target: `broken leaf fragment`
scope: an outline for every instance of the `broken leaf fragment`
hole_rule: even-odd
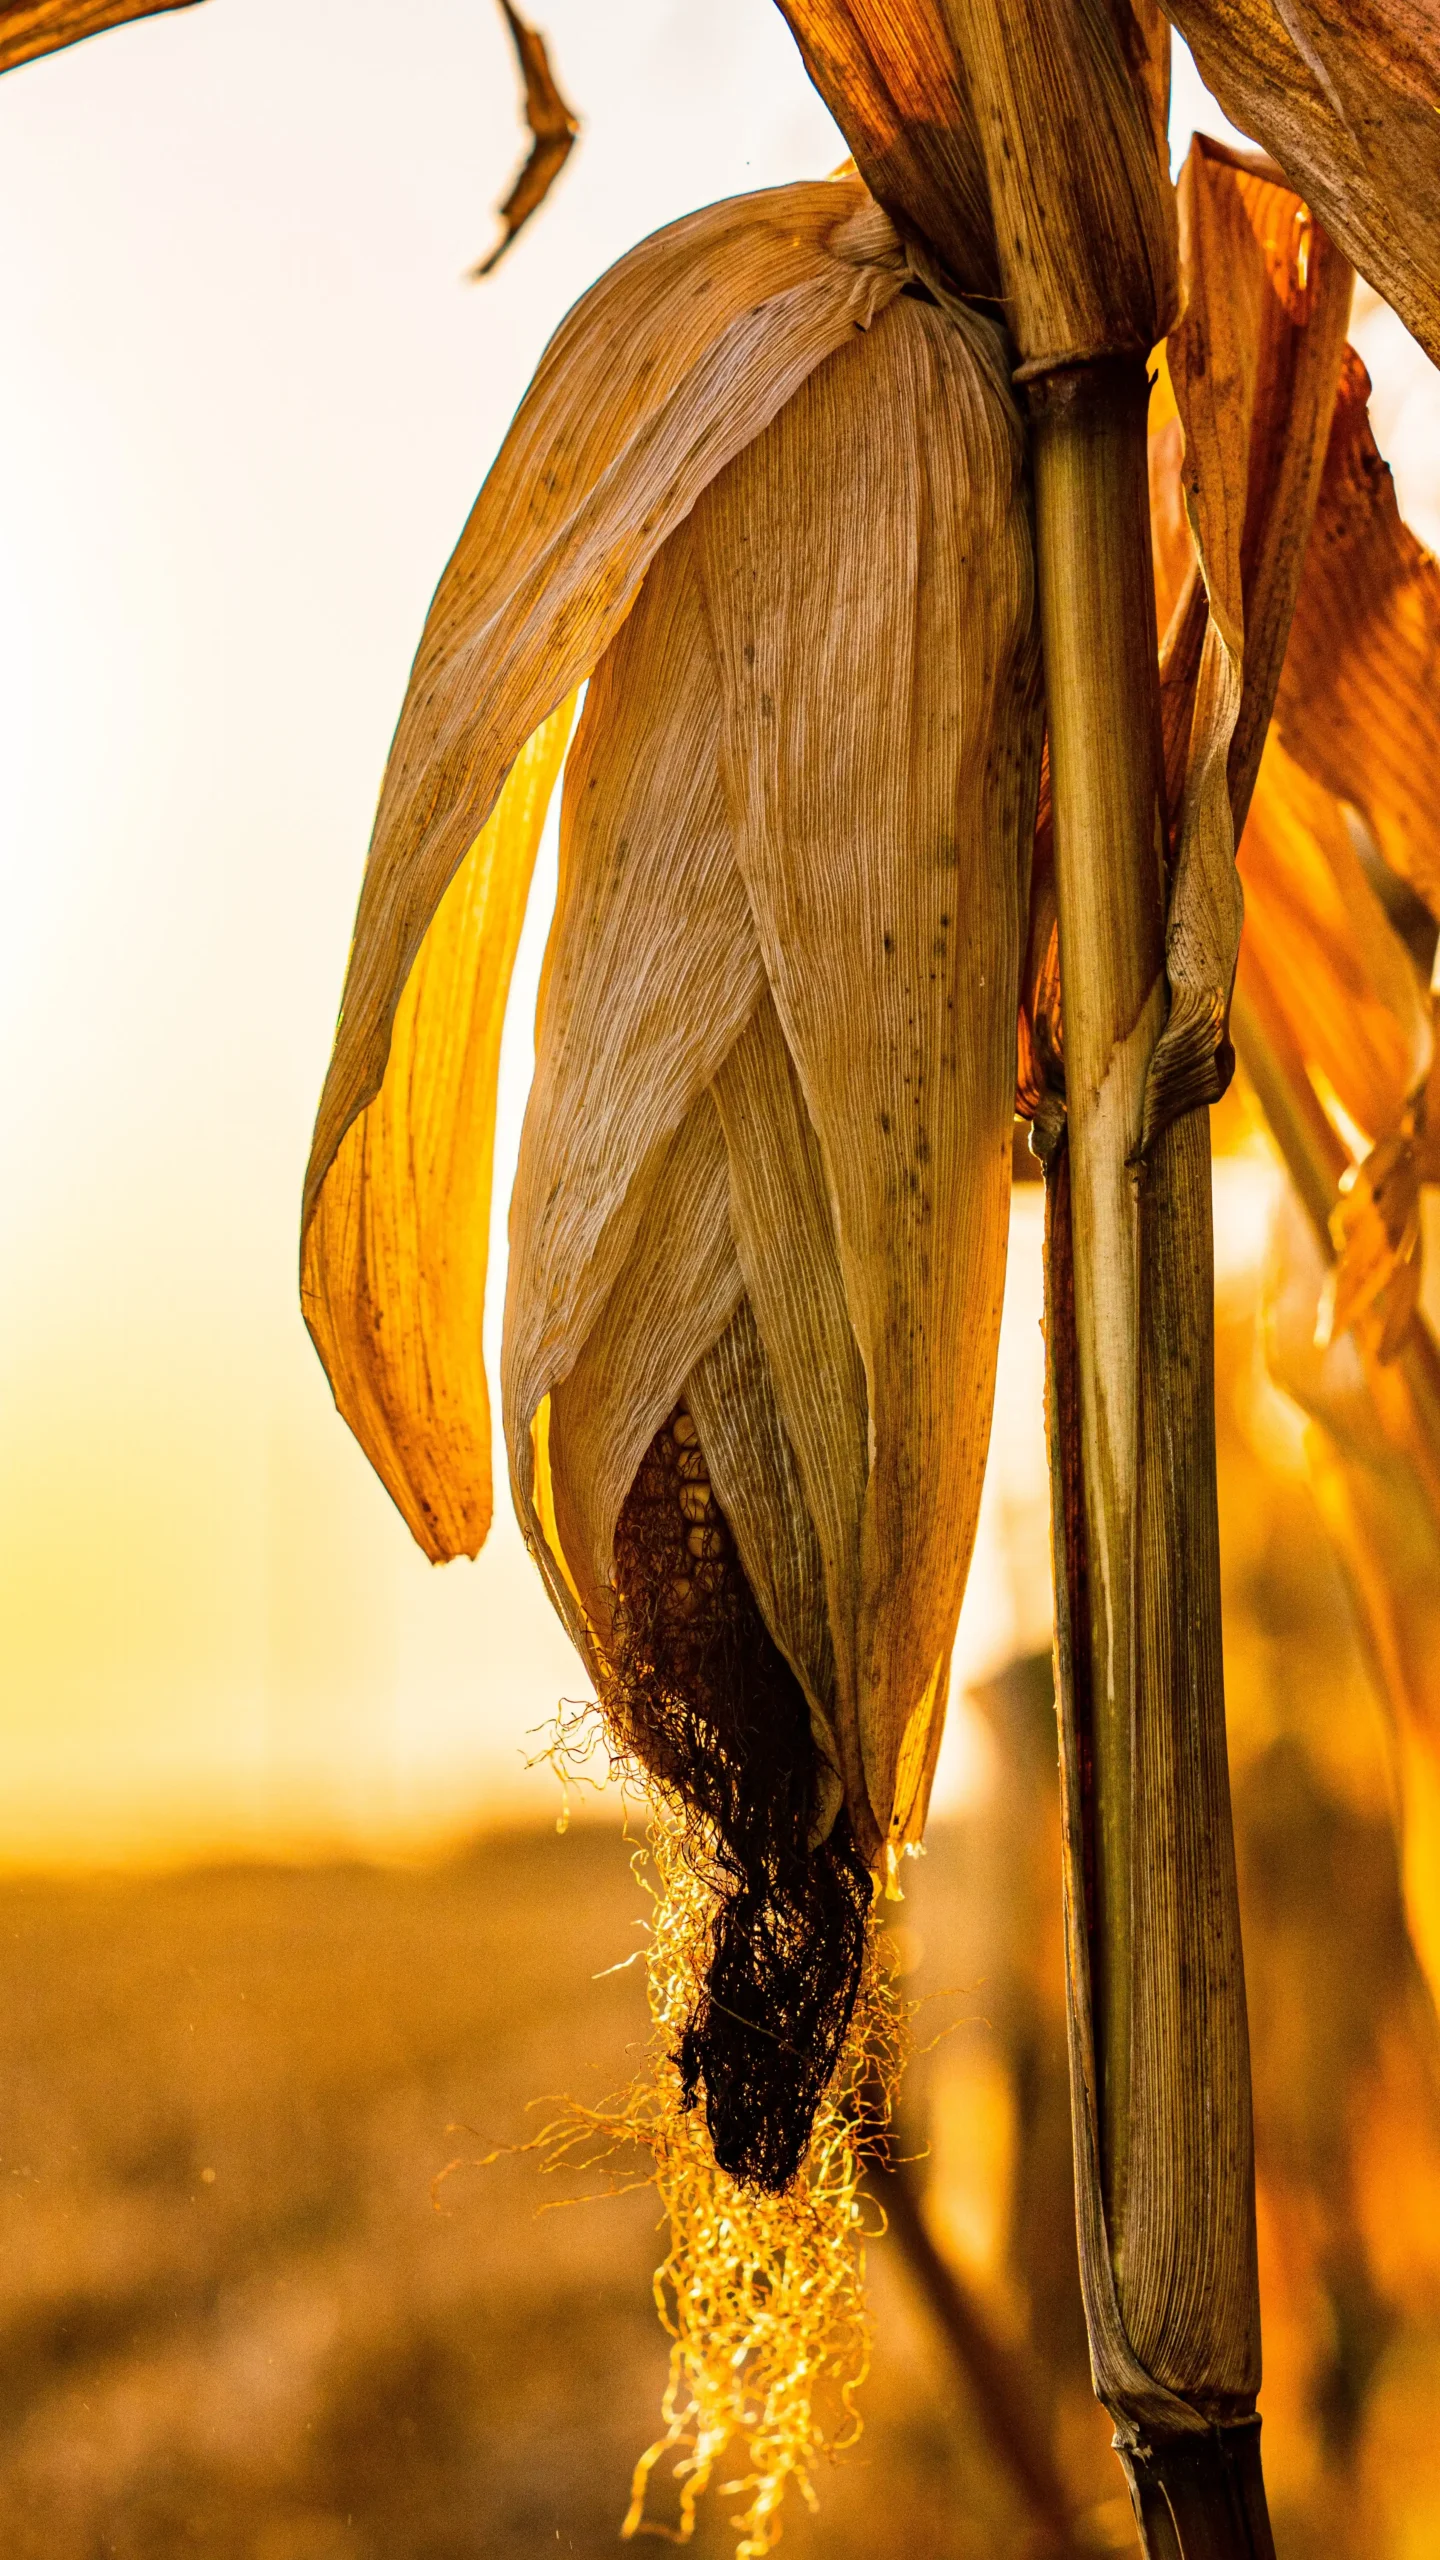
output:
[[[1440,38],[1434,10],[1420,0],[1163,0],[1168,15],[1188,44],[1202,78],[1232,122],[1264,147],[1366,279],[1391,303],[1434,361],[1440,361]]]
[[[524,113],[531,140],[530,152],[498,212],[503,234],[494,249],[470,270],[471,280],[481,280],[493,272],[523,226],[543,204],[566,162],[579,132],[579,122],[563,96],[550,63],[546,39],[506,0],[500,0],[524,82]]]
[[[0,73],[136,19],[195,4],[195,0],[6,0],[0,7]]]

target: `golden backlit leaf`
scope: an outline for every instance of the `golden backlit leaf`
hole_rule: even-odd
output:
[[[1418,1168],[1409,1131],[1384,1138],[1341,1185],[1341,1194],[1330,1222],[1338,1257],[1332,1294],[1324,1308],[1324,1330],[1342,1335],[1373,1313],[1379,1324],[1374,1356],[1383,1363],[1391,1362],[1409,1333],[1419,1298],[1421,1236]]]
[[[1360,271],[1399,313],[1434,361],[1440,361],[1440,33],[1428,0],[1242,0],[1163,0],[1167,13],[1187,41],[1202,78],[1232,122],[1265,147]]]
[[[552,71],[544,38],[519,15],[509,0],[500,0],[525,83],[525,114],[533,145],[526,161],[498,212],[504,230],[497,246],[470,271],[477,281],[492,273],[523,226],[544,201],[569,156],[580,126],[565,100]]]
[[[1365,876],[1340,802],[1290,759],[1273,729],[1264,754],[1238,861],[1247,910],[1239,977],[1256,964],[1263,969],[1301,1054],[1321,1075],[1349,1119],[1371,1143],[1398,1130],[1415,1089],[1428,1073],[1432,1047],[1428,1011],[1411,960]]]
[[[336,1045],[319,1112],[306,1186],[307,1218],[346,1128],[381,1087],[395,1006],[439,902],[525,740],[594,665],[632,605],[648,562],[717,470],[762,427],[806,375],[901,289],[905,278],[892,227],[857,179],[790,186],[706,208],[640,244],[584,297],[552,340],[443,577],[426,623],[386,772],[361,898]]]
[[[434,1562],[479,1551],[491,1519],[490,1411],[482,1351],[497,1078],[504,1010],[538,843],[574,713],[566,702],[521,751],[492,814],[446,893],[398,1007],[383,1091],[348,1129],[302,1246],[302,1307],[340,1409],[421,1545]]]
[[[1275,1244],[1264,1332],[1270,1372],[1310,1418],[1306,1452],[1325,1523],[1353,1587],[1357,1618],[1379,1693],[1390,1709],[1396,1749],[1406,1904],[1411,1936],[1434,1998],[1440,2003],[1440,1356],[1425,1324],[1415,1324],[1397,1358],[1383,1363],[1363,1329],[1325,1334],[1318,1320],[1328,1282],[1323,1254],[1297,1205],[1283,1204]]]
[[[1343,1166],[1327,1222],[1338,1262],[1325,1305],[1325,1325],[1339,1335],[1373,1312],[1378,1330],[1378,1358],[1391,1359],[1408,1332],[1420,1281],[1419,1189],[1422,1167],[1412,1098],[1424,1089],[1434,1055],[1430,1013],[1411,959],[1365,875],[1345,812],[1334,797],[1288,759],[1273,729],[1265,752],[1239,859],[1247,912],[1237,982],[1243,1017],[1265,1024],[1273,1051],[1277,1022],[1309,1085],[1338,1106],[1337,1132],[1370,1151]]]
[[[98,33],[145,16],[195,4],[195,0],[0,0],[0,73],[73,44]]]
[[[1183,438],[1181,489],[1205,587],[1206,619],[1198,656],[1177,599],[1167,636],[1162,678],[1183,674],[1186,686],[1166,693],[1168,763],[1184,739],[1179,808],[1166,948],[1172,1011],[1150,1067],[1146,1133],[1223,1089],[1225,1025],[1243,915],[1233,859],[1271,712],[1326,448],[1350,300],[1351,270],[1289,190],[1198,136],[1181,174],[1180,201],[1186,308],[1167,344],[1168,372]],[[1186,737],[1180,707],[1192,701]],[[1171,535],[1172,576],[1180,565]]]
[[[856,1711],[869,1805],[850,1809],[868,1852],[919,1829],[939,1730],[946,1669],[971,1549],[989,1420],[1006,1244],[1016,985],[1039,747],[1033,576],[1018,418],[987,367],[933,305],[906,298],[816,374],[705,496],[694,521],[723,691],[722,766],[728,807],[776,1011],[826,1170],[849,1314],[867,1374],[871,1458],[862,1525]],[[922,1704],[926,1728],[906,1802],[896,1792],[906,1730]]]
[[[993,224],[979,143],[942,0],[779,0],[811,77],[849,144],[861,173],[906,237],[938,258],[957,289],[982,296],[997,296],[1000,288]]]
[[[1386,863],[1440,917],[1440,566],[1399,517],[1391,474],[1377,450],[1368,417],[1369,380],[1352,350],[1342,380],[1274,719],[1289,754],[1320,782],[1360,810]]]

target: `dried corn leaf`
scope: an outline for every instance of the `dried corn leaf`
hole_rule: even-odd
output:
[[[0,0],[0,73],[114,27],[142,17],[194,4],[194,0]]]
[[[871,190],[912,242],[938,256],[956,289],[990,297],[999,293],[999,270],[985,173],[971,111],[942,0],[779,0],[811,78],[841,129]]]
[[[859,1594],[861,1530],[868,1470],[868,1419],[864,1370],[849,1317],[839,1259],[835,1214],[817,1141],[771,998],[766,994],[715,1078],[712,1089],[726,1138],[730,1169],[731,1224],[773,1395],[791,1450],[833,1638],[832,1673],[839,1701],[839,1746],[851,1802],[866,1801],[856,1722],[854,1640]]]
[[[1434,1998],[1440,2003],[1440,1503],[1440,1358],[1426,1326],[1416,1325],[1397,1359],[1384,1365],[1364,1328],[1323,1339],[1320,1317],[1329,1283],[1324,1251],[1297,1204],[1286,1200],[1277,1213],[1265,1312],[1265,1347],[1270,1373],[1311,1419],[1305,1450],[1322,1516],[1351,1584],[1377,1690],[1390,1709],[1396,1741],[1406,1902],[1411,1936]]]
[[[1247,918],[1239,968],[1262,967],[1300,1052],[1320,1073],[1350,1119],[1372,1142],[1398,1129],[1415,1090],[1428,1073],[1432,1047],[1428,1012],[1412,964],[1362,869],[1343,810],[1334,797],[1290,760],[1273,731],[1265,751],[1239,858]]]
[[[849,1313],[867,1376],[871,1461],[863,1515],[856,1648],[858,1725],[875,1844],[919,1827],[974,1526],[988,1429],[1005,1255],[1016,983],[1038,759],[1037,670],[1032,567],[1018,419],[967,342],[932,306],[907,298],[816,375],[702,500],[694,518],[724,697],[721,770],[773,998],[826,1169]]]
[[[640,244],[586,295],[553,338],[441,581],[423,634],[390,757],[362,892],[336,1045],[320,1106],[306,1187],[308,1217],[345,1130],[381,1087],[395,1005],[446,885],[485,819],[524,740],[592,667],[629,610],[650,559],[717,470],[768,421],[808,373],[900,290],[905,278],[892,228],[857,179],[780,188],[702,210]]]
[[[494,250],[471,270],[473,279],[479,280],[492,273],[525,223],[543,203],[572,150],[579,127],[554,78],[544,38],[520,16],[508,0],[500,1],[525,83],[525,114],[533,145],[516,180],[499,209],[503,235]]]
[[[1390,301],[1433,359],[1440,362],[1440,34],[1427,0],[1251,0],[1164,0],[1167,14],[1186,39],[1204,81],[1234,124],[1265,147],[1363,275]]]
[[[1184,440],[1182,487],[1209,608],[1195,679],[1167,932],[1171,1013],[1151,1063],[1146,1106],[1146,1144],[1170,1119],[1223,1090],[1225,1027],[1243,913],[1234,860],[1277,684],[1326,448],[1350,300],[1351,270],[1290,191],[1198,137],[1183,170],[1179,196],[1187,306],[1167,345],[1168,369]],[[1166,656],[1184,648],[1184,627],[1172,618]]]
[[[1275,715],[1278,731],[1290,755],[1327,788],[1360,809],[1386,862],[1440,918],[1440,568],[1400,518],[1390,472],[1377,451],[1368,417],[1369,380],[1358,358],[1348,350]]]
[[[1332,1292],[1324,1306],[1322,1328],[1328,1334],[1345,1333],[1371,1315],[1378,1321],[1376,1356],[1383,1364],[1393,1360],[1410,1331],[1419,1298],[1421,1236],[1418,1168],[1413,1140],[1407,1130],[1383,1139],[1340,1186],[1341,1195],[1331,1218],[1331,1233],[1339,1256]]]
[[[505,1004],[540,835],[574,713],[568,702],[543,725],[515,762],[498,804],[447,890],[397,1009],[388,1072],[381,1094],[347,1131],[302,1247],[302,1307],[340,1409],[427,1554],[435,1561],[479,1551],[491,1519],[490,1411],[482,1353],[497,1074]]]
[[[764,986],[759,950],[724,810],[718,773],[719,693],[687,525],[680,526],[652,566],[636,606],[593,677],[567,771],[562,812],[560,884],[541,997],[536,1072],[525,1120],[511,1214],[511,1251],[503,1363],[507,1441],[523,1472],[533,1414],[577,1361],[644,1223],[673,1137],[750,1017]],[[614,1511],[595,1528],[592,1551],[603,1553]],[[684,1225],[669,1242],[677,1263],[689,1251]]]
[[[995,216],[1006,316],[1027,375],[1113,352],[1147,353],[1170,326],[1178,304],[1175,218],[1166,135],[1169,34],[1149,0],[947,0],[947,12],[974,106]]]

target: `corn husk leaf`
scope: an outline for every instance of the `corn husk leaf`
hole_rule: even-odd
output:
[[[638,603],[593,677],[567,774],[562,814],[560,882],[541,995],[535,1076],[526,1115],[511,1211],[511,1257],[503,1359],[506,1432],[521,1517],[527,1514],[532,1416],[575,1366],[648,1216],[675,1131],[695,1107],[756,1006],[764,985],[760,953],[719,789],[719,695],[688,523],[679,527],[653,566]],[[596,1583],[607,1580],[609,1532],[635,1467],[632,1459],[607,1517],[586,1537]],[[675,1366],[676,1392],[702,1346],[690,1346]],[[676,1261],[688,1248],[684,1218],[669,1244]]]
[[[766,993],[712,1085],[730,1161],[731,1222],[774,1398],[793,1456],[832,1628],[831,1671],[841,1703],[838,1747],[852,1804],[867,1801],[856,1718],[855,1634],[861,1535],[869,1463],[867,1383],[846,1300],[833,1204],[820,1148],[772,1000]]]
[[[376,1102],[347,1130],[303,1241],[301,1291],[304,1316],[345,1418],[430,1559],[477,1553],[491,1522],[490,1411],[482,1351],[497,1076],[506,999],[539,839],[573,719],[572,701],[551,716],[517,758],[493,813],[447,891],[397,1007],[386,1079]]]
[[[1006,318],[1028,374],[1111,353],[1146,354],[1169,327],[1177,308],[1176,231],[1166,136],[1169,37],[1152,0],[946,0],[947,14],[973,103],[996,223]]]
[[[1169,1119],[1220,1092],[1228,1069],[1225,1029],[1243,912],[1234,859],[1279,678],[1326,449],[1352,288],[1350,269],[1290,190],[1198,137],[1181,172],[1180,202],[1187,305],[1167,344],[1168,371],[1183,441],[1181,488],[1207,600],[1181,788],[1166,948],[1172,1010],[1151,1064],[1146,1107],[1147,1143]],[[1172,610],[1165,657],[1185,659],[1190,638]],[[1161,519],[1172,568],[1177,565],[1175,530]]]
[[[561,1550],[601,1649],[609,1633],[609,1591],[615,1521],[650,1442],[679,1399],[689,1373],[729,1324],[744,1289],[730,1234],[726,1149],[710,1095],[703,1090],[671,1140],[648,1192],[646,1217],[633,1233],[628,1254],[574,1364],[551,1391],[549,1453],[555,1515]]]
[[[1435,779],[1440,772],[1440,567],[1399,516],[1391,474],[1376,447],[1368,416],[1369,380],[1358,357],[1348,351],[1274,719],[1287,752],[1320,783],[1361,811],[1383,859],[1440,918],[1440,825],[1437,821]]]
[[[893,231],[858,179],[778,189],[709,208],[645,242],[586,295],[551,343],[438,590],[425,630],[390,758],[362,893],[336,1046],[319,1111],[306,1188],[307,1229],[329,1179],[350,1191],[357,1161],[338,1162],[347,1130],[380,1099],[393,1130],[373,1149],[359,1140],[362,1185],[409,1183],[406,1128],[419,1098],[428,1122],[425,1144],[438,1164],[447,1152],[446,1097],[383,1093],[396,1006],[452,877],[483,829],[516,756],[602,655],[631,607],[648,563],[700,491],[811,370],[900,290],[905,272]],[[404,1478],[403,1445],[432,1445],[428,1375],[408,1373],[417,1401],[400,1431],[393,1411],[373,1450],[388,1486],[434,1556],[467,1551],[490,1507],[483,1410],[475,1401],[463,1455],[467,1475],[440,1499]],[[411,1211],[347,1198],[342,1216],[325,1224],[307,1266],[307,1293],[355,1330],[331,1374],[346,1419],[378,1329],[404,1334],[416,1315],[410,1298],[361,1296],[343,1317],[345,1287],[321,1267],[332,1237],[404,1224]],[[434,1359],[448,1375],[476,1377],[469,1282],[450,1305],[433,1289],[424,1317]],[[499,1020],[514,950],[504,931],[476,938],[476,1011]],[[502,892],[507,917],[524,901],[518,872]],[[488,1202],[467,1194],[466,1215],[484,1225]],[[369,1421],[363,1392],[355,1409],[363,1437]]]
[[[1233,123],[1263,145],[1359,270],[1399,313],[1434,361],[1440,361],[1440,31],[1425,0],[1244,0],[1164,0],[1167,14],[1187,41],[1203,79]]]
[[[685,1400],[701,1439],[717,1498],[733,1533],[744,1572],[771,1632],[806,1692],[820,1767],[814,1836],[828,1835],[847,1788],[841,1769],[842,1749],[827,1580],[819,1540],[750,1300],[745,1297],[725,1330],[696,1365],[686,1381]]]
[[[0,73],[135,19],[194,4],[196,0],[4,0],[0,8]]]
[[[387,767],[361,898],[336,1047],[322,1099],[306,1189],[311,1204],[345,1128],[380,1088],[394,1005],[446,885],[486,818],[520,746],[595,664],[632,604],[649,561],[710,479],[764,425],[807,374],[904,285],[892,230],[857,179],[780,188],[710,207],[645,240],[583,297],[550,344],[440,583],[421,641]]]
[[[936,257],[957,291],[984,296],[998,295],[1000,283],[992,213],[974,120],[941,0],[779,0],[811,78],[843,133],[870,188],[912,243]]]
[[[1038,755],[1033,589],[1018,420],[993,375],[934,306],[906,299],[815,376],[707,495],[694,520],[723,693],[722,769],[739,862],[756,920],[771,995],[825,1168],[851,1325],[865,1366],[870,1439],[855,1627],[858,1732],[873,1842],[908,1838],[922,1820],[983,1471],[1005,1257],[1014,1006]]]

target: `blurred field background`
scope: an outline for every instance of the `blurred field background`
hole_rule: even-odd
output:
[[[634,2457],[653,2432],[666,2357],[648,2286],[661,2247],[651,2195],[595,2199],[606,2180],[547,2184],[525,2144],[557,2094],[601,2098],[636,2068],[645,2029],[637,1933],[645,1907],[616,1824],[521,1829],[428,1864],[229,1864],[162,1876],[16,1877],[0,1885],[0,2546],[17,2558],[503,2560],[613,2550]],[[1405,1937],[1383,1731],[1353,1643],[1345,1602],[1271,1392],[1257,1381],[1245,1292],[1231,1289],[1222,1336],[1223,1491],[1237,1815],[1257,2079],[1268,2467],[1281,2560],[1422,2560],[1440,2540],[1440,2038]],[[1083,2549],[1127,2548],[1129,2520],[1088,2380],[1074,2260],[1060,1984],[1054,1747],[1047,1658],[1016,1662],[974,1694],[970,1801],[937,1828],[894,1919],[920,2046],[903,2098],[929,2228],[1061,2471]],[[820,2479],[820,2517],[794,2516],[786,2547],[836,2560],[1039,2551],[1034,2512],[895,2239],[871,2249],[876,2345],[860,2448]],[[734,2545],[718,2500],[695,2545],[707,2560]]]
[[[648,2290],[661,2245],[647,2196],[563,2206],[524,2151],[467,2165],[535,2131],[530,2101],[616,2089],[644,2033],[637,1888],[613,1803],[556,1834],[556,1781],[525,1765],[576,1674],[506,1517],[477,1568],[427,1569],[336,1420],[292,1303],[296,1197],[375,786],[429,589],[545,338],[566,304],[638,235],[711,195],[828,169],[841,153],[769,0],[536,0],[587,130],[551,206],[483,294],[461,287],[520,148],[513,72],[494,11],[467,0],[211,0],[15,74],[0,87],[0,330],[11,393],[0,407],[0,845],[7,904],[0,1139],[0,2548],[20,2560],[508,2560],[613,2550],[634,2457],[654,2432],[666,2354]],[[1268,2468],[1282,2560],[1430,2560],[1440,2543],[1440,2044],[1404,1929],[1388,1741],[1304,1473],[1296,1415],[1263,1381],[1253,1321],[1278,1170],[1238,1100],[1217,1178],[1228,1681],[1258,2100]],[[996,1431],[932,1842],[895,1917],[921,2045],[904,2098],[928,2229],[1011,2396],[1053,2455],[1084,2548],[1126,2548],[1130,2526],[1086,2373],[1069,2195],[1040,1390],[1038,1196],[1018,1199]],[[796,2555],[1007,2555],[1038,2548],[1034,2512],[893,2236],[872,2250],[876,2345],[863,2442],[787,2529]],[[1362,294],[1354,326],[1409,520],[1440,542],[1440,384],[1386,310]],[[496,1275],[545,917],[543,881],[525,946],[503,1079]],[[1225,129],[1181,58],[1174,129]],[[703,2560],[734,2547],[720,2500],[696,2543]]]

